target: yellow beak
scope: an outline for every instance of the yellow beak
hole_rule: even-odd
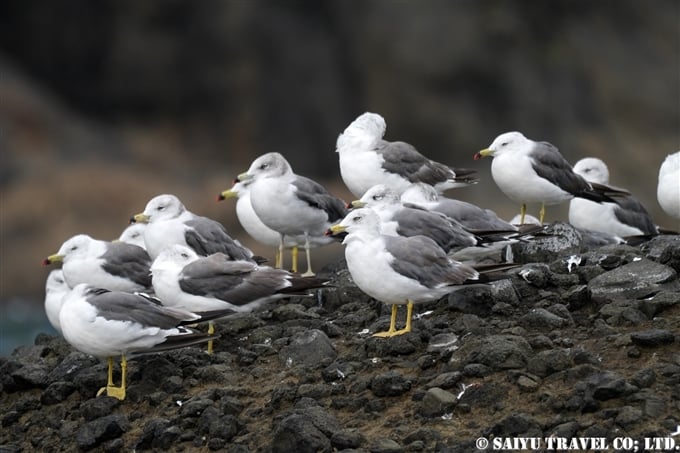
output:
[[[236,179],[240,182],[246,181],[252,179],[252,176],[246,172],[239,174]]]
[[[235,198],[238,197],[238,193],[230,189],[229,190],[225,190],[221,192],[218,198],[219,201],[231,198]]]
[[[47,265],[56,263],[63,262],[63,255],[55,254],[48,256],[43,262],[44,265]]]
[[[131,223],[148,223],[150,218],[146,215],[142,213],[139,213],[134,215],[131,219]]]
[[[329,230],[330,230],[332,234],[336,234],[340,233],[345,232],[347,228],[346,227],[339,224],[335,224],[335,225],[330,226]]]
[[[487,148],[487,149],[480,150],[479,152],[475,154],[474,159],[475,157],[475,160],[486,157],[493,156],[493,150]]]
[[[366,206],[366,203],[360,200],[355,200],[350,203],[350,204],[352,208],[362,208]]]

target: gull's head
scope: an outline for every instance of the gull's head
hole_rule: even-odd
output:
[[[659,174],[660,179],[674,174],[680,171],[680,151],[674,153],[667,156],[661,166]]]
[[[121,234],[118,239],[118,241],[138,246],[145,249],[144,232],[146,227],[146,223],[133,223],[126,228]]]
[[[370,208],[400,205],[400,200],[399,195],[397,192],[383,184],[379,184],[372,187],[366,191],[360,200],[352,202],[352,207],[357,208],[368,207]]]
[[[248,181],[263,178],[273,177],[274,178],[293,174],[292,168],[286,159],[279,152],[270,152],[255,159],[246,173],[240,174],[237,178],[238,182],[248,183]]]
[[[383,117],[377,113],[366,112],[355,119],[338,137],[336,145],[336,151],[340,151],[341,149],[350,148],[362,142],[367,145],[379,140],[384,136],[386,129],[386,123]]]
[[[406,203],[421,204],[437,202],[439,198],[438,193],[434,187],[426,183],[419,182],[410,185],[401,195],[401,202]]]
[[[143,213],[137,214],[132,217],[131,222],[145,223],[149,223],[177,218],[184,213],[186,209],[182,202],[176,196],[169,194],[162,194],[151,199],[147,204]]]
[[[361,208],[350,211],[343,220],[339,223],[330,227],[331,235],[336,235],[345,232],[351,235],[354,233],[369,232],[375,234],[379,233],[380,229],[380,220],[377,214],[370,208]]]
[[[46,280],[45,289],[46,294],[53,294],[66,293],[71,289],[66,282],[63,273],[62,269],[55,269],[50,272]]]
[[[485,157],[492,157],[507,153],[513,153],[530,150],[533,146],[533,142],[525,137],[521,132],[508,132],[498,136],[489,147],[480,151],[473,156],[475,160]]]
[[[72,237],[63,243],[57,253],[49,256],[43,261],[43,265],[47,265],[59,262],[67,262],[73,259],[79,259],[84,258],[90,255],[95,243],[98,242],[88,235],[84,234],[80,234]]]
[[[181,269],[188,264],[200,258],[195,251],[188,247],[179,244],[175,244],[166,247],[162,250],[151,265],[151,270],[153,274],[156,271],[175,268],[176,269]]]
[[[601,159],[589,157],[580,160],[573,166],[573,171],[581,176],[585,179],[590,182],[601,184],[609,184],[609,172],[606,164]]]
[[[217,196],[217,201],[220,201],[232,198],[236,198],[240,197],[244,195],[249,191],[248,187],[253,180],[241,182],[237,178],[231,188],[223,191]]]

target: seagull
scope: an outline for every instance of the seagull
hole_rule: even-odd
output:
[[[336,147],[342,179],[355,197],[361,198],[368,189],[377,184],[384,184],[401,194],[411,183],[422,182],[434,186],[439,193],[452,188],[467,186],[477,182],[476,170],[452,168],[431,160],[424,156],[410,144],[403,142],[390,142],[382,139],[386,129],[385,119],[379,114],[366,112],[355,119],[338,137]]]
[[[456,221],[462,226],[468,230],[473,231],[500,231],[505,232],[518,231],[518,228],[498,217],[496,213],[489,209],[483,209],[471,203],[442,196],[430,185],[422,183],[417,183],[412,185],[401,194],[401,201],[407,205],[414,205],[430,211],[439,212]]]
[[[545,205],[558,204],[576,197],[586,198],[597,202],[612,201],[608,196],[610,189],[591,184],[575,173],[556,147],[547,142],[536,142],[527,138],[519,132],[508,132],[498,136],[488,148],[480,151],[473,156],[475,160],[489,156],[494,157],[491,167],[492,177],[502,192],[513,201],[521,203],[521,212],[520,225],[524,223],[528,203],[541,203],[539,222],[543,224],[545,213]]]
[[[575,228],[610,234],[622,238],[630,236],[657,235],[658,231],[650,215],[640,201],[631,195],[612,196],[614,203],[606,202],[598,203],[582,198],[574,198],[570,201],[569,214],[569,221]],[[600,159],[590,157],[579,160],[573,167],[574,172],[584,178],[591,183],[596,183],[606,187],[609,183],[609,171],[606,164]]]
[[[234,260],[256,260],[252,252],[230,237],[223,225],[216,221],[190,212],[176,196],[169,194],[164,194],[155,197],[148,202],[143,213],[136,214],[131,218],[131,222],[147,223],[144,233],[146,248],[151,258],[154,259],[158,256],[162,249],[171,244],[182,244],[190,247],[200,255],[206,256],[218,252],[224,253]]]
[[[263,155],[254,160],[248,171],[237,176],[239,181],[250,185],[251,201],[254,211],[264,224],[279,233],[279,253],[282,254],[287,236],[303,236],[305,240],[304,244],[307,261],[307,270],[302,276],[313,276],[310,254],[311,238],[322,236],[331,224],[343,218],[346,213],[345,203],[332,195],[322,186],[313,180],[295,174],[286,159],[280,153],[272,152]]]
[[[58,252],[49,256],[43,261],[43,265],[48,265],[59,262],[63,262],[62,269],[65,280],[69,287],[74,287],[78,284],[85,283],[115,291],[122,291],[131,292],[148,290],[151,286],[150,270],[151,260],[145,249],[122,242],[112,242],[95,239],[85,233],[74,236],[63,243]]]
[[[381,183],[370,188],[360,200],[356,200],[351,203],[352,208],[370,208],[377,214],[380,220],[380,229],[383,234],[409,237],[419,235],[428,236],[447,252],[457,247],[465,247],[478,245],[482,240],[466,230],[457,222],[438,212],[430,211],[412,206],[404,206],[401,202],[398,193]]]
[[[414,303],[436,300],[455,290],[460,284],[479,280],[479,273],[474,268],[449,258],[433,239],[423,236],[404,237],[384,235],[380,231],[380,219],[376,213],[368,208],[360,208],[349,212],[345,218],[338,224],[331,226],[328,233],[332,235],[347,233],[343,241],[348,269],[356,285],[369,296],[392,306],[389,331],[374,333],[375,337],[390,337],[410,332],[413,307]],[[397,305],[407,305],[406,325],[403,329],[396,330]]]
[[[146,227],[146,223],[132,223],[122,232],[118,239],[118,241],[138,246],[146,250],[146,245],[144,239],[144,231]]]
[[[63,302],[64,297],[71,289],[66,282],[63,273],[61,269],[55,269],[50,272],[46,280],[45,289],[45,295],[44,306],[47,317],[50,323],[59,334],[62,334],[59,316]]]
[[[130,355],[168,350],[197,344],[210,340],[214,336],[201,333],[184,326],[223,316],[222,312],[198,314],[183,310],[160,306],[156,300],[141,294],[133,294],[96,288],[86,284],[79,284],[65,295],[59,317],[63,335],[67,342],[80,351],[101,358],[108,358],[108,384],[99,390],[97,397],[102,394],[123,400],[126,394],[126,381],[127,359]],[[113,359],[116,355],[121,357],[121,386],[113,385]]]
[[[327,281],[317,278],[301,277],[284,270],[258,265],[251,261],[233,261],[220,252],[207,257],[200,257],[190,248],[180,245],[172,245],[163,250],[151,266],[153,287],[156,295],[162,301],[163,305],[185,309],[193,312],[219,310],[227,310],[233,313],[248,313],[271,301],[323,286]],[[209,333],[215,332],[211,322]],[[212,352],[211,343],[208,352]]]
[[[278,248],[280,240],[280,234],[263,223],[254,211],[250,197],[250,184],[242,182],[236,181],[231,189],[225,190],[218,195],[218,202],[227,199],[237,197],[236,208],[237,218],[246,232],[254,239],[262,244],[276,248],[275,263],[275,268],[281,268],[283,257],[279,255]],[[298,247],[303,247],[305,243],[305,238],[303,234],[298,236],[286,236],[284,246],[291,249],[292,264],[291,269],[294,274],[298,272],[297,258],[298,256]],[[322,236],[309,236],[310,247],[316,247],[335,242],[335,239],[322,235]]]
[[[668,215],[680,220],[680,151],[667,156],[661,166],[659,172],[657,191],[657,197],[659,204]]]

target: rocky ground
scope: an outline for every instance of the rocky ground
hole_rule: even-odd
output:
[[[199,347],[138,357],[129,363],[127,400],[94,396],[106,379],[106,365],[74,350],[60,338],[38,335],[34,346],[18,348],[10,357],[0,359],[0,452],[29,451],[259,451],[282,452],[353,451],[387,452],[412,451],[475,451],[477,438],[556,437],[605,438],[611,450],[616,438],[668,438],[680,422],[680,236],[660,236],[636,246],[616,245],[584,250],[580,235],[567,225],[556,224],[552,236],[513,245],[514,260],[525,264],[512,271],[510,278],[487,286],[465,287],[438,302],[418,305],[413,333],[390,339],[371,338],[370,333],[387,327],[390,307],[367,298],[352,284],[343,262],[323,270],[334,285],[311,297],[279,301],[263,311],[217,325],[221,337],[212,356]]]

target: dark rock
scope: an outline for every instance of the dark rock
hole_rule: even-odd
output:
[[[86,421],[91,421],[105,416],[111,414],[116,407],[120,406],[121,401],[115,398],[105,397],[100,397],[96,398],[90,399],[80,404],[80,410],[83,417]]]
[[[639,423],[641,419],[643,414],[641,410],[630,406],[623,406],[619,411],[617,415],[615,420],[617,424],[621,426],[625,429],[630,429],[633,424]]]
[[[651,386],[656,380],[656,376],[655,371],[649,368],[645,368],[635,373],[631,379],[631,383],[636,386],[641,388],[645,388]]]
[[[315,426],[309,418],[301,414],[293,414],[284,418],[274,429],[272,434],[271,451],[277,453],[299,452],[304,453],[330,452],[332,447],[330,440],[324,433]]]
[[[409,391],[411,387],[411,381],[407,379],[397,371],[389,371],[376,376],[371,380],[370,387],[372,392],[377,396],[397,396]]]
[[[114,439],[120,436],[130,428],[130,424],[127,418],[122,415],[114,414],[99,418],[85,424],[76,432],[76,443],[80,449],[89,450],[99,445],[103,442],[109,440]]]
[[[397,442],[391,439],[387,438],[379,438],[370,442],[368,448],[371,453],[401,453],[405,450]]]
[[[602,401],[620,397],[633,391],[633,390],[623,377],[615,373],[610,372],[606,372],[593,375],[587,378],[586,383],[588,387],[588,392],[592,392],[592,396],[597,400]]]
[[[614,326],[633,325],[638,325],[647,321],[647,318],[642,311],[638,310],[639,305],[639,301],[629,300],[616,300],[602,306],[599,311],[599,314],[604,317],[607,323]]]
[[[414,353],[418,348],[421,343],[420,338],[415,335],[407,335],[409,334],[392,337],[388,339],[375,337],[367,339],[366,346],[366,350],[368,354],[380,357],[396,356],[401,355],[406,355]]]
[[[492,335],[484,338],[472,338],[466,341],[459,350],[454,352],[452,359],[452,363],[464,366],[469,363],[480,363],[497,370],[504,369],[523,368],[526,364],[531,352],[531,347],[527,341],[522,337],[511,335]]]
[[[26,389],[38,387],[43,388],[47,386],[48,382],[48,376],[49,372],[45,363],[41,362],[39,363],[27,364],[12,373],[12,377],[18,389]]]
[[[449,392],[437,387],[435,387],[428,390],[422,400],[421,404],[420,413],[426,417],[432,417],[439,416],[452,411],[457,402],[456,396]]]
[[[671,331],[660,329],[651,329],[648,330],[631,333],[631,339],[634,344],[645,347],[654,347],[663,345],[673,343],[675,338]]]
[[[646,259],[642,259],[617,268],[592,279],[588,284],[592,299],[598,303],[604,303],[621,298],[638,299],[646,297],[662,289],[661,285],[677,279],[677,272],[670,267]]]
[[[539,384],[535,380],[523,375],[517,379],[517,384],[521,391],[526,393],[529,392],[534,392],[538,388]]]
[[[482,377],[487,376],[493,373],[493,369],[486,365],[479,363],[470,363],[465,365],[463,369],[462,374],[467,377]]]
[[[541,351],[532,357],[527,364],[527,370],[532,373],[540,377],[545,377],[551,374],[571,367],[573,363],[570,351],[565,349],[553,349],[551,350]]]
[[[431,380],[427,382],[426,386],[427,388],[438,387],[443,389],[447,389],[454,388],[461,381],[462,377],[462,373],[458,371],[448,372],[439,374]]]
[[[639,304],[639,308],[647,317],[651,319],[668,309],[680,304],[680,299],[677,292],[662,291],[648,298],[641,300]]]
[[[523,413],[516,413],[508,416],[490,428],[490,433],[497,437],[542,437],[542,431],[539,423],[534,418],[527,414]]]
[[[569,324],[569,320],[561,317],[543,308],[538,308],[532,310],[523,316],[518,321],[519,325],[529,330],[549,331],[563,327]]]
[[[294,335],[290,340],[289,344],[281,349],[279,356],[281,362],[289,366],[300,363],[310,367],[317,367],[327,360],[334,360],[337,354],[333,345],[326,334],[321,331],[316,329],[312,329]]]
[[[332,447],[338,450],[353,449],[359,448],[365,441],[364,436],[360,432],[340,431],[333,434],[330,439]]]
[[[45,405],[50,405],[58,403],[64,401],[71,394],[75,391],[75,386],[71,382],[57,381],[49,385],[43,392],[41,396],[41,403]]]

